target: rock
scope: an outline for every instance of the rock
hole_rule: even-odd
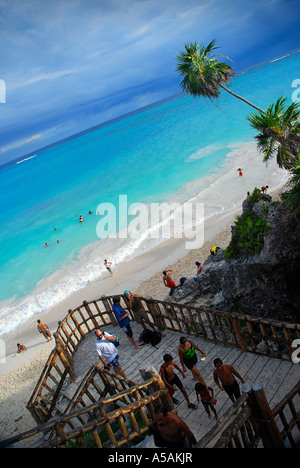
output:
[[[224,252],[221,248],[214,256],[210,255],[204,263],[204,267],[196,281],[189,279],[181,287],[176,289],[172,297],[165,299],[171,302],[176,302],[223,311],[239,312],[247,314],[281,321],[300,322],[299,310],[300,302],[300,233],[297,227],[297,221],[291,217],[288,208],[284,202],[273,206],[271,196],[264,194],[260,201],[251,206],[247,198],[243,203],[243,212],[251,209],[253,213],[267,219],[267,223],[270,227],[268,234],[264,238],[264,247],[258,255],[244,255],[237,259],[228,259],[224,257]]]

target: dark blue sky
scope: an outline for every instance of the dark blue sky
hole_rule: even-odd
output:
[[[246,3],[239,0],[50,0],[0,0],[0,51],[0,137],[0,165],[45,146],[106,121],[179,93],[179,79],[175,70],[177,53],[184,48],[184,43],[195,41],[206,44],[215,38],[220,48],[220,53],[229,56],[233,61],[232,66],[237,71],[283,54],[300,47],[300,0],[252,0]],[[4,87],[6,99],[4,104],[3,94]]]

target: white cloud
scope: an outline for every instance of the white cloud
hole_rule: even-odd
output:
[[[0,151],[3,153],[7,151],[21,147],[35,140],[42,138],[42,134],[37,134],[30,137],[25,139],[26,140],[21,140],[17,141],[11,145],[9,145],[3,148],[0,148]]]
[[[46,73],[35,76],[26,81],[23,85],[27,85],[35,83],[44,80],[51,80],[63,77],[64,76],[76,73],[80,70],[77,69],[69,69],[71,70],[66,70],[49,73]]]

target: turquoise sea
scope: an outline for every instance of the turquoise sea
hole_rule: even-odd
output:
[[[216,103],[183,94],[90,130],[44,150],[24,157],[8,166],[0,168],[1,189],[0,208],[2,217],[0,236],[0,336],[11,333],[19,326],[49,309],[91,281],[101,281],[107,273],[103,264],[105,257],[113,262],[115,267],[157,244],[162,239],[153,239],[145,232],[136,239],[99,239],[97,232],[99,204],[109,203],[116,207],[117,218],[123,219],[124,213],[118,213],[119,195],[127,196],[128,204],[137,203],[147,204],[177,201],[181,203],[194,199],[204,203],[206,217],[219,214],[240,204],[249,190],[267,183],[271,189],[286,180],[287,173],[278,169],[275,162],[266,166],[257,152],[252,129],[245,117],[255,110],[224,92]],[[292,98],[292,82],[300,77],[300,53],[293,53],[237,75],[232,82],[232,90],[263,108],[282,95]],[[238,178],[237,167],[243,167],[243,177]],[[81,214],[84,223],[78,222]]]

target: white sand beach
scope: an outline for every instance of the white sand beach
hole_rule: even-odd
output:
[[[217,245],[224,248],[229,244],[231,237],[231,228],[237,215],[241,214],[241,206],[225,213],[207,219],[204,228],[205,232],[203,245],[195,250],[185,250],[185,239],[171,239],[161,244],[155,248],[128,262],[118,266],[116,274],[112,277],[108,275],[104,281],[91,283],[39,318],[48,324],[52,333],[56,331],[58,321],[63,319],[67,314],[69,309],[73,309],[85,300],[97,299],[103,295],[122,294],[126,288],[145,297],[150,296],[157,299],[164,299],[169,293],[162,280],[162,270],[170,268],[174,270],[173,276],[176,282],[183,276],[194,276],[196,271],[195,261],[204,262],[208,255],[212,246]],[[5,439],[35,427],[35,423],[26,407],[48,357],[55,344],[55,340],[47,342],[43,336],[38,333],[36,319],[20,330],[17,335],[6,342],[6,357],[0,365],[0,439]],[[17,342],[27,346],[27,351],[15,356]],[[275,200],[280,197],[281,187],[277,187],[270,193]]]

